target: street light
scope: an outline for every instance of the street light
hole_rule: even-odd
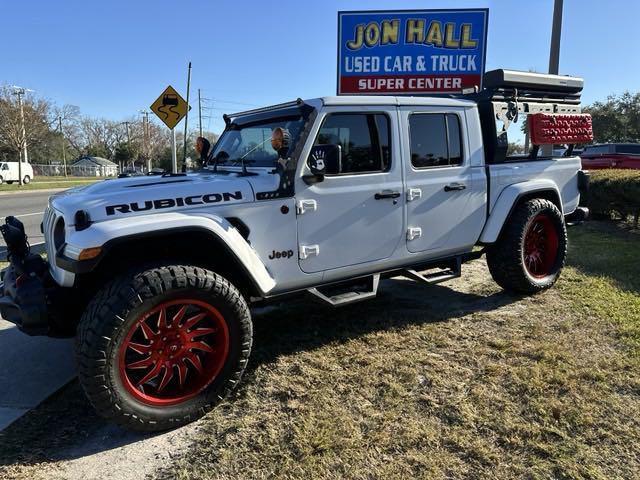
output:
[[[19,185],[23,186],[22,165],[22,161],[28,162],[28,155],[26,134],[24,114],[23,104],[22,100],[22,96],[26,94],[26,92],[33,92],[33,90],[26,89],[19,86],[13,85],[12,87],[14,90],[13,94],[17,96],[20,113],[21,122],[22,146],[22,151],[19,158],[18,167]]]

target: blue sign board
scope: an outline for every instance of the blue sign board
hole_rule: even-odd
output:
[[[468,9],[470,10],[352,11],[338,13],[338,94],[395,94],[450,93],[477,86],[480,90],[485,66],[488,9]]]

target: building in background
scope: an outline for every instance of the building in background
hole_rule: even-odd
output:
[[[69,173],[75,176],[92,176],[101,177],[118,176],[118,165],[110,160],[100,157],[84,156],[70,166],[70,171]]]

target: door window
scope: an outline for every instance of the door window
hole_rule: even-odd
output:
[[[462,165],[463,155],[459,117],[454,114],[411,114],[409,120],[411,162],[414,168],[429,168]]]
[[[339,113],[341,114],[331,114],[326,117],[315,141],[314,146],[323,145],[339,145],[341,149],[341,159],[336,158],[326,164],[327,175],[340,175],[384,172],[389,170],[391,162],[389,121],[387,115],[378,113],[364,114]]]
[[[616,147],[616,153],[622,154],[635,155],[640,155],[640,145],[619,145],[617,146]]]

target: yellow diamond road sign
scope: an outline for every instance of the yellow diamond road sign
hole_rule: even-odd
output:
[[[151,110],[172,130],[182,119],[190,108],[187,103],[172,86],[168,86],[165,90],[151,106]]]

